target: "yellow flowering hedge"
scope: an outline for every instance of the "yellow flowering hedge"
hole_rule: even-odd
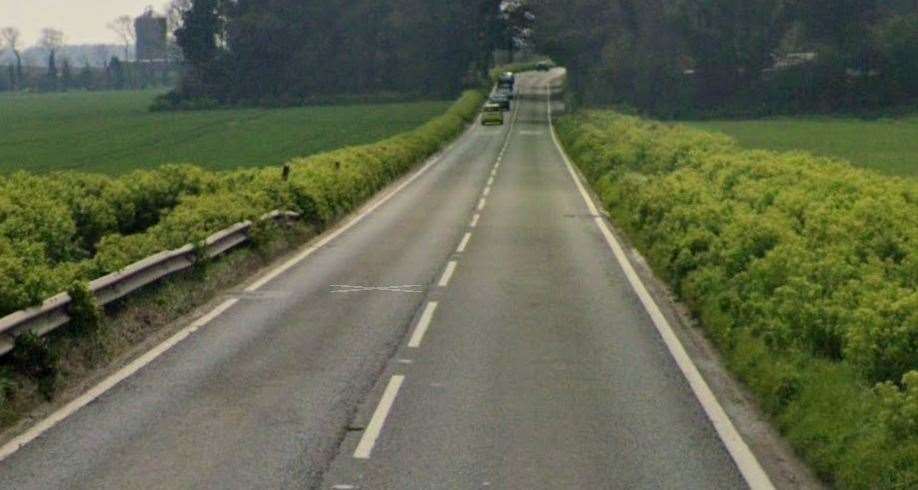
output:
[[[860,170],[846,163],[808,154],[744,150],[730,137],[603,111],[589,111],[562,118],[557,125],[562,141],[617,222],[639,246],[657,272],[690,307],[745,381],[760,395],[764,406],[780,417],[782,428],[799,438],[798,443],[823,476],[847,488],[879,488],[918,483],[918,426],[915,393],[918,364],[918,182]],[[816,366],[852,374],[844,380],[859,395],[828,410],[835,391],[818,394]],[[847,431],[812,423],[800,413],[821,413],[828,418],[844,416],[846,405],[864,418]],[[876,466],[863,465],[864,460],[876,456]],[[873,451],[887,443],[889,451]]]

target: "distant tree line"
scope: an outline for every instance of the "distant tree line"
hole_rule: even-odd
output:
[[[100,66],[94,66],[85,60],[77,66],[67,58],[58,58],[56,52],[48,52],[47,66],[0,65],[0,92],[17,91],[40,92],[64,92],[74,90],[135,90],[153,87],[174,86],[175,81],[175,71],[152,70],[148,67],[134,62],[125,62],[115,55]]]
[[[179,99],[209,98],[224,103],[285,100],[290,102],[330,94],[362,94],[383,92],[420,93],[437,96],[457,94],[465,84],[474,83],[486,74],[494,48],[507,44],[508,31],[501,8],[502,0],[435,1],[425,0],[193,0],[183,9],[175,37],[185,59],[185,76],[172,98]]]
[[[918,0],[517,0],[513,3],[534,19],[530,35],[535,47],[570,69],[570,82],[583,102],[594,104],[623,103],[662,115],[725,112],[833,111],[881,107],[915,102],[918,97]]]
[[[168,37],[166,45],[166,59],[164,63],[141,63],[134,60],[133,51],[137,38],[134,28],[134,17],[123,14],[107,24],[108,29],[116,35],[121,44],[117,47],[105,44],[65,46],[63,32],[52,28],[43,29],[38,42],[33,46],[27,48],[23,47],[21,32],[13,26],[0,28],[0,91],[41,91],[46,92],[76,90],[133,90],[159,86],[175,86],[182,55],[173,34]],[[171,35],[180,26],[183,13],[191,7],[191,0],[170,0],[161,8]],[[120,54],[123,49],[123,55],[114,55],[113,48]],[[78,67],[72,61],[75,57],[78,61]],[[10,60],[6,67],[1,63]],[[35,63],[36,57],[42,61]]]

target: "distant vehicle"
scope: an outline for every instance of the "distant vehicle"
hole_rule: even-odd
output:
[[[537,64],[537,70],[540,71],[548,71],[552,68],[550,63],[546,61],[542,61]]]
[[[515,81],[516,77],[512,72],[506,72],[501,74],[499,78],[498,85],[500,87],[505,87],[513,90],[515,85]]]
[[[485,104],[482,111],[481,124],[486,125],[494,124],[499,125],[504,125],[504,111],[500,105],[489,102]]]
[[[489,98],[489,102],[498,105],[502,110],[509,111],[511,108],[511,102],[509,98],[505,95],[500,93],[496,93]]]

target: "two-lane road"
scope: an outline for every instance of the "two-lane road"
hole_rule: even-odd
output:
[[[372,489],[497,488],[744,488],[742,475],[614,257],[552,139],[543,87],[553,74],[522,76],[515,124],[499,128],[474,127],[441,156],[359,220],[247,291],[227,298],[220,313],[206,325],[0,463],[0,488],[355,488]]]

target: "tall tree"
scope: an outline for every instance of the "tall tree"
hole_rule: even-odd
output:
[[[133,19],[128,15],[122,15],[107,24],[108,29],[115,33],[123,45],[124,51],[124,60],[126,61],[130,59],[130,55],[131,47],[135,45],[136,41],[136,33]]]
[[[501,21],[501,0],[474,0],[459,2],[412,0],[194,0],[183,16],[176,38],[183,51],[188,69],[182,84],[182,96],[206,95],[223,100],[256,100],[279,99],[293,101],[325,94],[358,93],[385,91],[420,92],[432,95],[455,94],[467,82],[486,71],[496,40],[494,23]]]
[[[5,42],[7,47],[13,54],[16,59],[16,66],[14,75],[12,78],[12,84],[14,91],[20,88],[23,78],[22,57],[19,49],[20,31],[14,27],[5,27],[0,30],[0,36]]]
[[[83,65],[78,76],[80,88],[81,87],[86,90],[95,90],[95,78],[91,67],[88,59],[83,59]]]
[[[39,41],[39,46],[47,53],[48,59],[48,69],[46,77],[46,89],[52,91],[59,90],[59,85],[58,70],[56,64],[56,56],[59,49],[63,46],[64,36],[62,31],[52,28],[44,28]]]
[[[192,4],[192,0],[172,0],[164,5],[163,10],[167,23],[167,59],[171,62],[176,63],[182,61],[182,50],[178,45],[175,37],[175,33],[182,25],[184,13],[191,9]]]
[[[61,90],[66,91],[74,88],[74,79],[71,65],[69,59],[64,58],[62,62],[61,71],[60,82],[60,86]]]
[[[790,24],[789,10],[785,0],[679,0],[676,4],[674,24],[679,30],[700,77],[703,81],[700,85],[709,94],[715,98],[735,93],[740,87],[747,86],[759,77],[763,69],[772,65],[772,56],[777,49]]]
[[[229,5],[222,0],[193,0],[192,5],[182,14],[182,24],[175,32],[176,42],[182,51],[187,70],[181,86],[182,94],[187,97],[200,97],[205,96],[218,97],[224,100],[230,95],[224,75],[224,69],[221,51],[226,43],[226,15]],[[221,85],[228,90],[220,90]]]

